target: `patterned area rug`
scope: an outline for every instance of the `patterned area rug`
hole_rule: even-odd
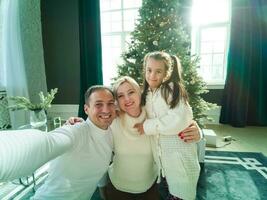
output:
[[[214,151],[206,151],[205,163],[202,169],[199,181],[198,186],[197,200],[213,200],[217,199],[224,200],[244,200],[248,199],[252,200],[260,200],[267,199],[267,159],[262,153],[238,152]]]

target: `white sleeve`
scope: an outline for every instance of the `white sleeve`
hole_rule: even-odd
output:
[[[48,133],[33,129],[20,130],[16,131],[1,131],[0,134],[0,181],[12,180],[30,174],[47,162],[62,154],[72,147],[72,139],[71,134],[63,133],[67,131],[67,130],[59,128],[52,132]]]
[[[180,101],[178,105],[174,108],[168,110],[167,114],[164,115],[164,116],[152,119],[146,119],[144,123],[144,131],[146,135],[154,135],[158,134],[167,135],[175,135],[177,134],[186,128],[191,124],[193,117],[192,109],[188,103],[183,101]]]

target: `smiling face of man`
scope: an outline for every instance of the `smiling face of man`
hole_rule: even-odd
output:
[[[102,129],[107,129],[112,122],[115,117],[115,111],[114,98],[112,94],[109,90],[105,89],[97,89],[91,93],[84,107],[85,112],[93,123],[98,127]]]

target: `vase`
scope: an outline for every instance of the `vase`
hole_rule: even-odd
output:
[[[41,109],[39,110],[31,110],[30,113],[30,125],[33,127],[40,127],[46,125],[47,121],[47,117],[45,111],[46,110]]]

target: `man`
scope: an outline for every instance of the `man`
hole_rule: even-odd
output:
[[[59,200],[66,199],[90,199],[97,186],[97,184],[107,169],[111,159],[113,146],[111,133],[109,126],[112,122],[115,116],[114,96],[111,90],[103,86],[93,86],[86,91],[85,98],[85,103],[84,108],[85,112],[88,116],[87,120],[72,126],[64,126],[49,133],[44,133],[37,130],[5,131],[0,133],[0,181],[11,180],[31,173],[47,162],[51,160],[49,171],[49,175],[43,185],[38,189],[33,198],[36,199],[55,199]]]

